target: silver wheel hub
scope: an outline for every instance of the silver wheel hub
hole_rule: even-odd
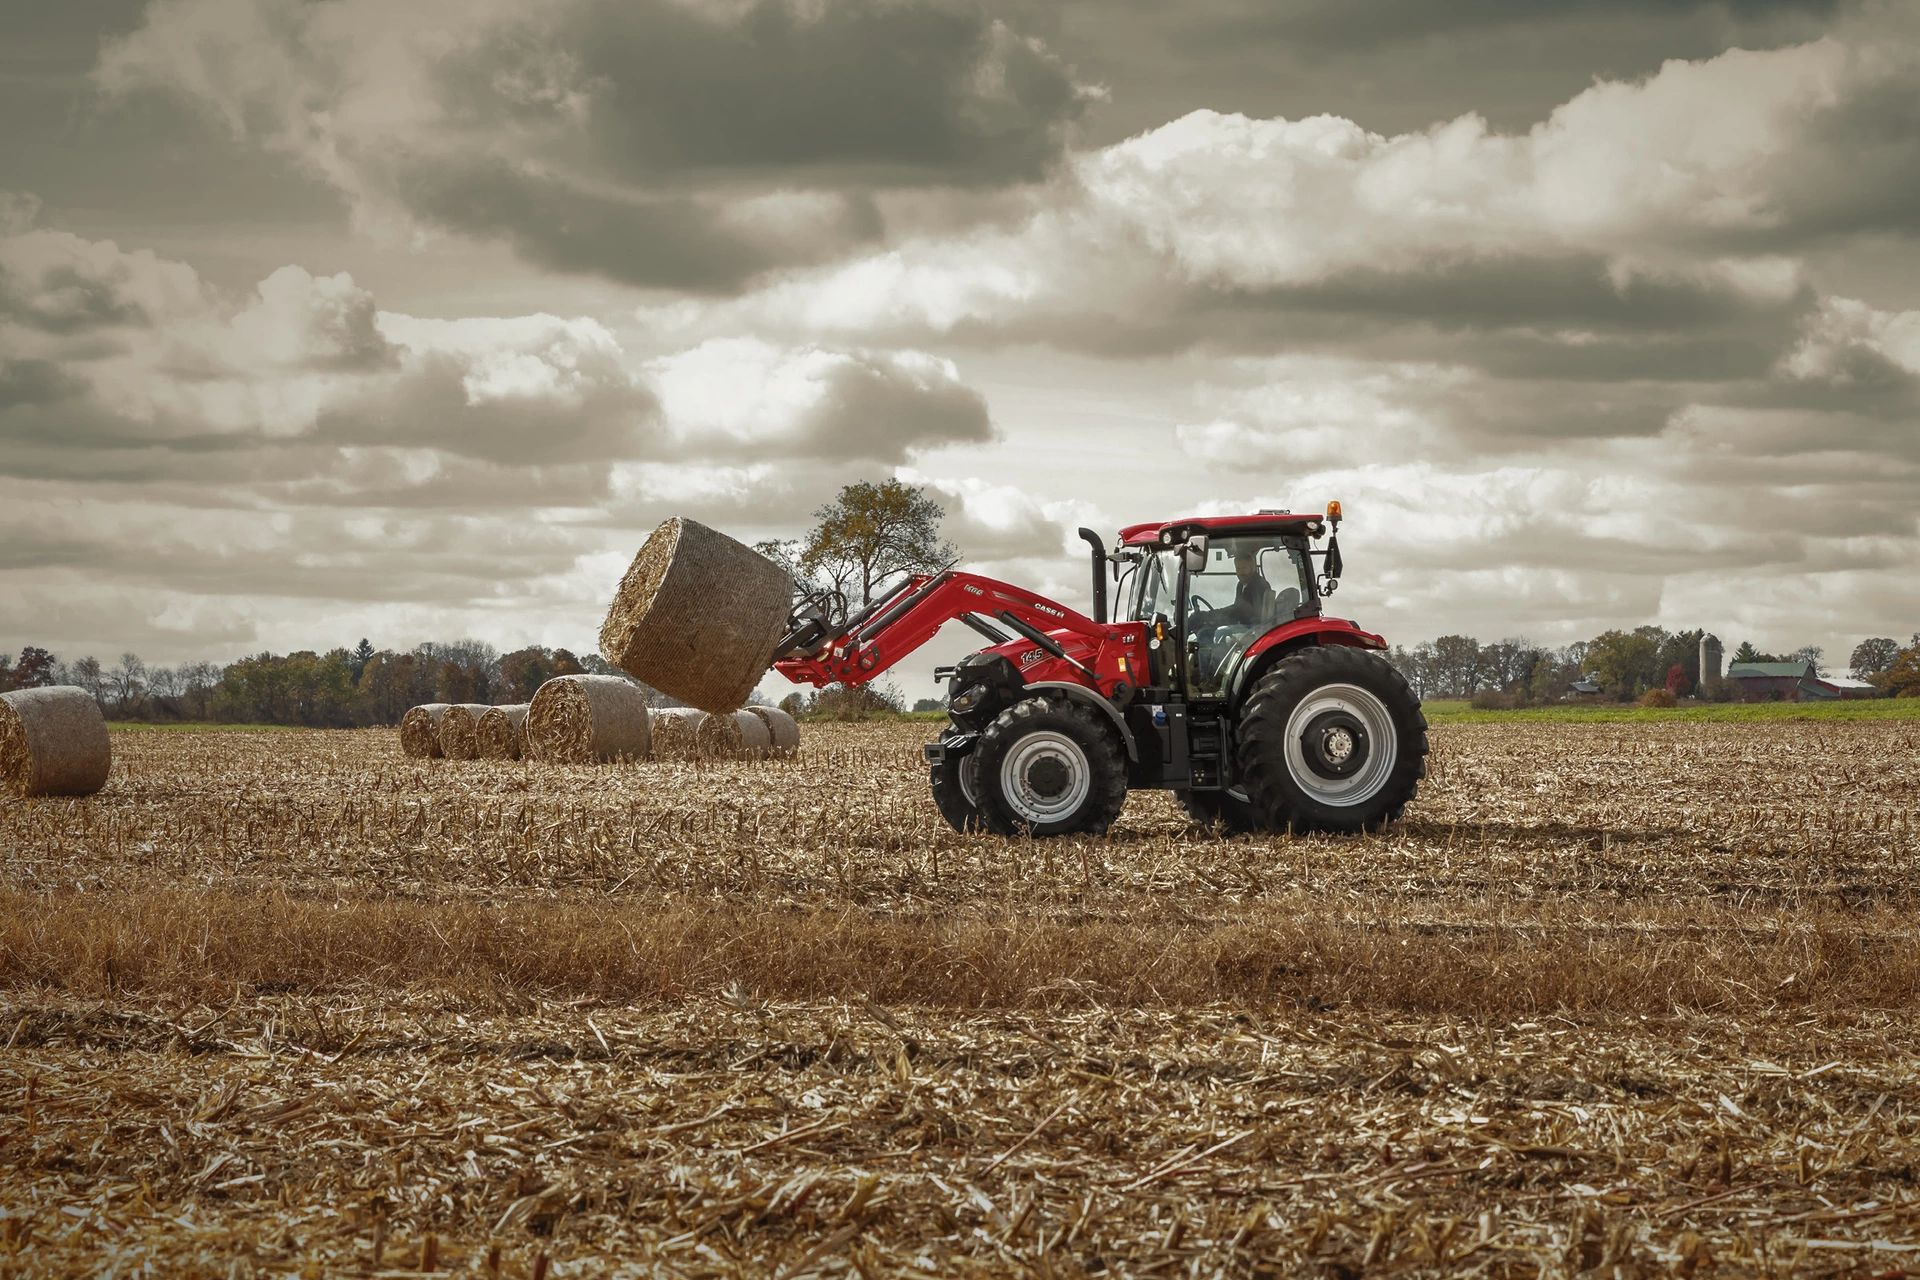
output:
[[[1007,750],[998,773],[1001,793],[1014,816],[1035,825],[1059,821],[1073,815],[1085,802],[1091,790],[1091,766],[1082,746],[1065,733],[1043,729],[1020,736]]]
[[[1284,736],[1286,764],[1292,781],[1315,803],[1342,809],[1363,804],[1383,790],[1394,771],[1398,754],[1397,730],[1390,712],[1379,696],[1355,684],[1330,684],[1306,694],[1289,715]]]
[[[1336,727],[1325,731],[1321,748],[1327,757],[1336,762],[1343,763],[1351,758],[1356,746],[1354,737],[1350,730],[1343,727]]]

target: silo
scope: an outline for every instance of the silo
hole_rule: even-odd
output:
[[[1703,694],[1716,690],[1720,685],[1724,673],[1722,643],[1717,636],[1705,632],[1699,642],[1699,688]]]

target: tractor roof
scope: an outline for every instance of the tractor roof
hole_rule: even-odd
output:
[[[1132,546],[1163,544],[1169,545],[1197,532],[1220,536],[1269,533],[1316,537],[1326,531],[1325,515],[1318,512],[1262,512],[1246,515],[1192,517],[1166,522],[1153,522],[1127,526],[1119,531],[1122,544]]]

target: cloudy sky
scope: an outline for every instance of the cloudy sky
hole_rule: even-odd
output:
[[[797,534],[841,483],[896,474],[936,489],[971,565],[1082,602],[1087,574],[1074,526],[1341,499],[1347,509],[1345,611],[1407,644],[1450,631],[1561,642],[1648,621],[1844,657],[1858,637],[1920,630],[1920,22],[1912,5],[1824,0],[1630,0],[1545,6],[1520,0],[646,0],[77,0],[15,7],[0,58],[0,643],[169,661],[435,637],[590,647],[609,593],[646,529],[678,512],[748,539]],[[932,690],[923,670],[958,638],[902,672],[909,694]]]

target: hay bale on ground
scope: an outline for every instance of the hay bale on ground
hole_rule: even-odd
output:
[[[696,737],[699,727],[708,717],[708,713],[694,708],[675,707],[654,709],[651,713],[652,755],[654,759],[693,759],[697,753]]]
[[[771,741],[770,753],[776,755],[793,755],[799,749],[800,733],[797,721],[788,713],[780,708],[756,705],[747,707],[747,711],[761,720],[769,731]]]
[[[446,758],[454,760],[473,760],[479,758],[478,724],[481,717],[491,708],[483,704],[456,704],[448,708],[439,722],[439,738],[442,751]]]
[[[599,635],[602,654],[617,667],[681,701],[715,714],[740,708],[771,664],[773,650],[790,616],[794,583],[783,569],[744,545],[696,522],[677,517],[662,524],[647,539],[623,579]]]
[[[0,787],[17,797],[91,795],[104,787],[111,769],[111,745],[103,715],[93,696],[77,686],[55,686],[0,693]]]
[[[740,731],[742,755],[754,759],[764,759],[771,752],[772,742],[769,728],[765,721],[744,709],[732,714]]]
[[[547,680],[536,692],[525,719],[527,751],[535,759],[550,763],[589,763],[648,756],[650,748],[650,715],[643,690],[619,676],[573,675]]]
[[[524,725],[530,704],[515,704],[489,708],[480,718],[476,731],[481,759],[518,760],[525,754],[525,738]]]
[[[745,743],[741,727],[734,713],[707,715],[697,727],[694,738],[694,754],[700,758],[732,758],[744,753]]]
[[[440,722],[451,704],[434,703],[412,707],[404,714],[400,727],[400,738],[403,752],[407,757],[424,758],[437,758],[443,755],[439,737]]]
[[[694,754],[704,759],[758,758],[768,753],[771,745],[770,734],[764,722],[747,711],[743,710],[725,715],[708,715],[701,721],[694,735]]]

